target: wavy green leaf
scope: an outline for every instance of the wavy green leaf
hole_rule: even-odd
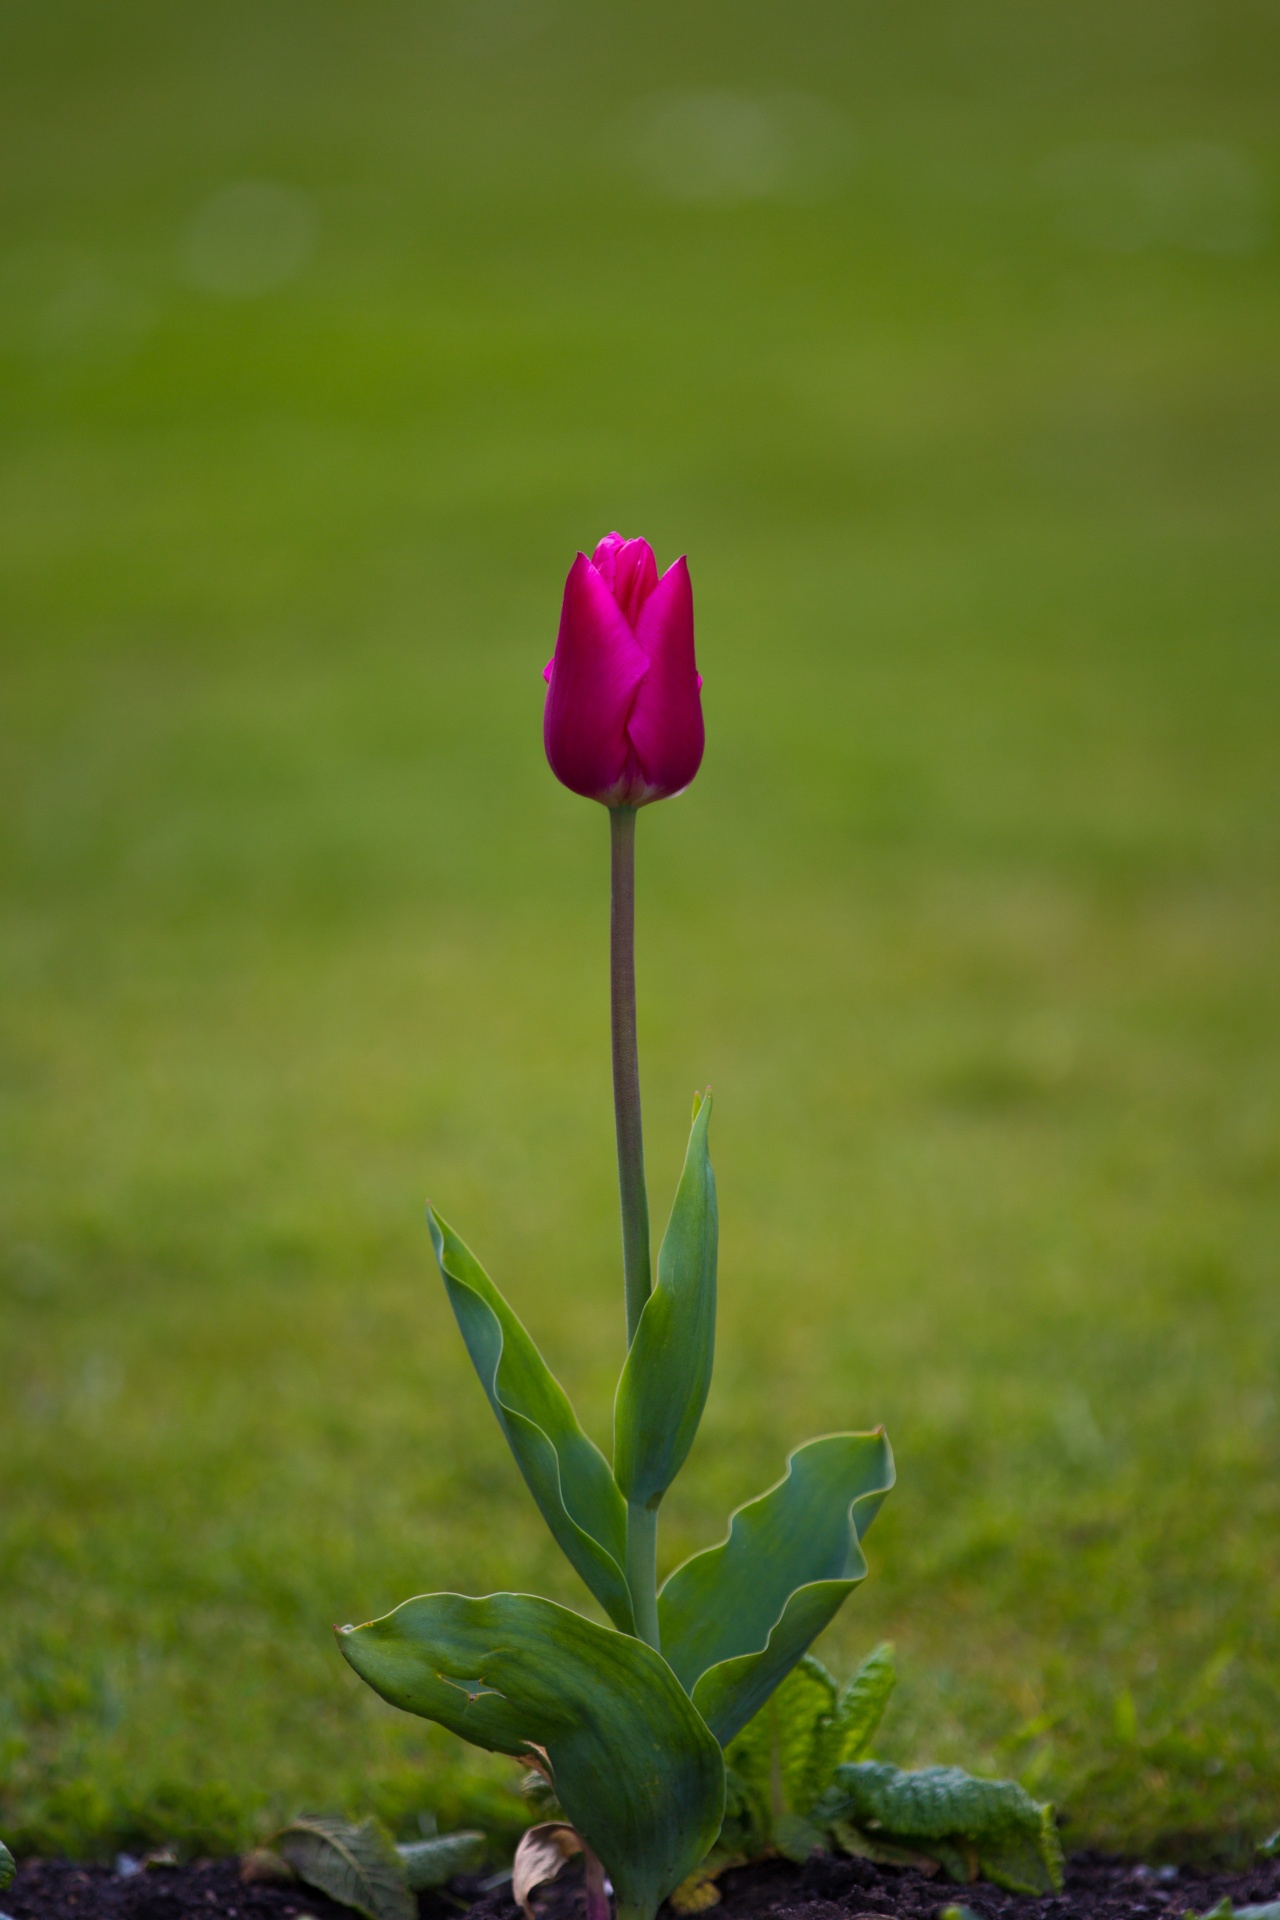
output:
[[[440,1593],[411,1599],[379,1621],[339,1631],[339,1649],[362,1678],[393,1704],[437,1722],[478,1746],[520,1757],[546,1755],[559,1804],[604,1863],[618,1893],[620,1920],[650,1920],[658,1904],[702,1859],[716,1840],[724,1805],[724,1767],[718,1745],[662,1657],[637,1639],[609,1630],[549,1601],[529,1595],[500,1594],[478,1599]]]
[[[9,1849],[4,1843],[0,1841],[0,1890],[7,1888],[12,1882],[16,1874],[16,1863]]]
[[[658,1258],[656,1284],[645,1306],[623,1368],[615,1404],[615,1480],[628,1501],[646,1507],[656,1506],[684,1463],[696,1433],[710,1387],[714,1353],[718,1220],[715,1185],[706,1138],[712,1103],[709,1094],[696,1107],[681,1178]]]
[[[530,1335],[471,1252],[446,1223],[429,1208],[428,1219],[438,1264],[467,1350],[521,1472],[558,1546],[622,1632],[635,1630],[625,1573],[626,1508],[605,1458],[580,1427],[566,1394],[548,1369]]]
[[[841,1765],[812,1813],[816,1823],[825,1826],[842,1825],[869,1832],[878,1846],[903,1846],[933,1856],[959,1882],[980,1874],[1011,1892],[1040,1895],[1062,1889],[1062,1853],[1051,1806],[1035,1802],[1017,1782],[979,1779],[953,1767],[933,1767],[909,1773],[887,1763],[866,1761]]]
[[[274,1847],[304,1882],[370,1920],[416,1920],[417,1907],[401,1857],[389,1832],[373,1816],[358,1825],[330,1816],[300,1816],[275,1838]]]
[[[692,1557],[671,1575],[658,1598],[661,1641],[666,1658],[716,1736],[725,1744],[750,1720],[868,1571],[858,1543],[894,1482],[892,1455],[882,1429],[872,1433],[830,1435],[808,1442],[790,1455],[784,1480],[733,1514],[726,1542]]]

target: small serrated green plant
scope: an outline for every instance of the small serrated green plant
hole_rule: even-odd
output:
[[[725,1750],[744,1732],[867,1572],[860,1540],[894,1482],[892,1456],[883,1430],[827,1434],[793,1451],[781,1481],[733,1513],[726,1540],[691,1557],[658,1587],[657,1544],[660,1504],[689,1454],[711,1383],[715,1328],[718,1214],[708,1143],[711,1096],[696,1099],[685,1162],[653,1275],[642,1145],[634,986],[634,837],[637,807],[686,787],[702,758],[702,725],[687,569],[681,560],[659,581],[648,543],[611,536],[570,572],[547,702],[545,740],[554,771],[570,787],[608,805],[611,830],[611,1015],[628,1349],[616,1393],[612,1466],[585,1432],[522,1323],[467,1246],[433,1208],[427,1215],[439,1269],[466,1348],[512,1454],[556,1542],[608,1617],[608,1627],[529,1593],[420,1595],[368,1625],[338,1629],[343,1656],[385,1698],[486,1748],[531,1762],[547,1779],[565,1819],[528,1843],[552,1862],[576,1837],[587,1856],[588,1907],[598,1916],[604,1902],[602,1865],[616,1890],[619,1920],[644,1920],[705,1859],[720,1834],[726,1803]],[[517,1856],[517,1881],[533,1885],[534,1864]]]
[[[672,1899],[677,1911],[699,1911],[714,1902],[713,1880],[728,1867],[775,1853],[802,1862],[816,1848],[862,1854],[892,1864],[933,1863],[960,1884],[982,1876],[1012,1892],[1041,1895],[1061,1889],[1062,1859],[1052,1806],[1034,1801],[1017,1782],[980,1779],[955,1768],[934,1767],[911,1772],[866,1757],[897,1680],[891,1646],[876,1647],[842,1689],[818,1659],[806,1654],[726,1753],[728,1787],[726,1816],[715,1848]]]

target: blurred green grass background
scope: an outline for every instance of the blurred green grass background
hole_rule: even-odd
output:
[[[327,1632],[427,1588],[526,1586],[589,1605],[543,1533],[469,1370],[432,1267],[421,1207],[428,1192],[490,1264],[603,1441],[622,1335],[606,1030],[606,821],[544,768],[540,679],[571,554],[614,525],[692,563],[710,747],[695,788],[640,820],[641,1034],[655,1215],[666,1216],[694,1084],[713,1083],[723,1231],[719,1367],[700,1441],[669,1506],[664,1562],[713,1537],[799,1440],[830,1426],[888,1424],[901,1483],[869,1540],[872,1575],[822,1649],[840,1671],[888,1635],[904,1670],[885,1754],[1010,1771],[1065,1808],[1069,1844],[1229,1851],[1280,1823],[1280,1288],[1280,748],[1278,11],[1262,0],[583,5],[580,0],[234,0],[216,9],[49,0],[0,12],[2,738],[0,1828],[15,1846],[90,1852],[149,1839],[229,1847],[302,1805],[513,1820],[507,1773],[382,1706],[342,1667]]]

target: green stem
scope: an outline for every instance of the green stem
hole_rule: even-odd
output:
[[[651,1290],[648,1204],[645,1184],[637,1039],[634,955],[634,866],[635,808],[617,807],[610,810],[611,846],[611,909],[610,932],[612,1057],[616,1134],[621,1208],[627,1337],[629,1347]]]
[[[612,1057],[628,1348],[633,1340],[651,1289],[648,1206],[644,1170],[637,1038],[634,957],[634,849],[636,812],[632,807],[611,808],[611,913],[610,928]],[[639,1637],[658,1650],[659,1642],[656,1596],[657,1511],[629,1503],[626,1536],[626,1570]]]
[[[656,1553],[658,1518],[657,1509],[630,1502],[627,1509],[626,1545],[626,1572],[634,1610],[637,1636],[660,1652],[660,1637],[657,1609]]]

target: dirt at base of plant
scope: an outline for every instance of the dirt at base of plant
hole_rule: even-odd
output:
[[[961,1888],[913,1870],[874,1865],[866,1860],[815,1854],[802,1868],[778,1860],[724,1874],[721,1905],[708,1910],[707,1920],[890,1920],[936,1920],[941,1908],[960,1903],[981,1920],[1167,1920],[1181,1920],[1187,1909],[1204,1915],[1225,1897],[1237,1906],[1280,1901],[1280,1859],[1261,1862],[1247,1871],[1224,1874],[1146,1865],[1084,1853],[1069,1858],[1064,1893],[1040,1899],[1008,1894],[984,1882]],[[12,1920],[207,1920],[352,1920],[351,1911],[302,1886],[244,1885],[237,1860],[198,1861],[184,1866],[155,1866],[123,1875],[109,1868],[28,1859],[0,1901],[0,1916]],[[483,1892],[478,1880],[458,1879],[446,1895],[419,1896],[420,1920],[457,1920],[465,1908],[474,1920],[521,1920],[506,1885]],[[572,1863],[537,1901],[541,1920],[582,1920],[581,1871]]]

